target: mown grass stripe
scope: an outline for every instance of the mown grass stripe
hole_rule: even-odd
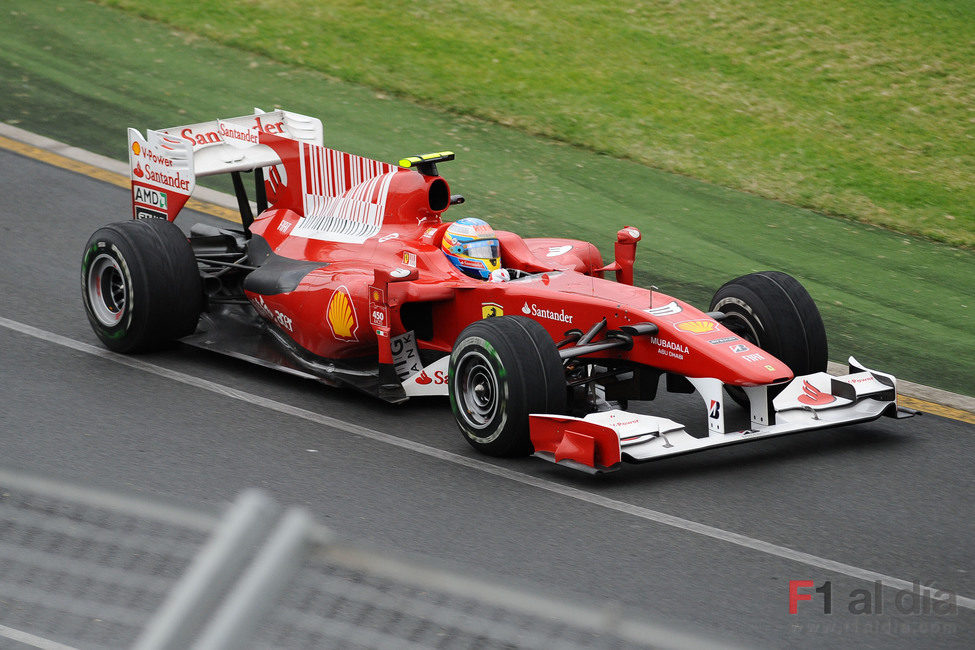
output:
[[[455,0],[448,9],[435,3],[322,3],[318,0],[295,0],[268,11],[264,3],[217,0],[98,0],[109,5],[211,38],[227,45],[469,115],[764,196],[961,245],[975,246],[975,184],[968,170],[975,166],[971,121],[975,44],[970,37],[975,4],[946,0],[823,0],[813,3],[790,0],[712,0],[708,2],[669,2],[574,0],[558,3],[527,3],[508,0]],[[424,44],[423,55],[404,54],[403,43]]]

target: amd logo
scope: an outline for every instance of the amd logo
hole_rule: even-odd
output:
[[[135,186],[134,191],[133,198],[135,202],[158,208],[165,210],[168,208],[168,197],[166,193],[161,191],[150,188],[139,186]]]

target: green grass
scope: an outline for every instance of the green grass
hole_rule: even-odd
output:
[[[632,223],[645,233],[637,258],[637,282],[653,285],[705,308],[714,289],[734,276],[756,270],[780,269],[799,277],[817,300],[827,325],[834,361],[855,353],[862,362],[911,380],[975,396],[975,329],[971,325],[975,299],[975,253],[804,210],[547,139],[530,137],[516,129],[418,106],[364,86],[340,82],[319,73],[219,45],[197,35],[139,19],[88,3],[36,0],[0,20],[0,115],[4,121],[119,159],[126,157],[125,127],[153,128],[248,113],[253,105],[268,109],[278,105],[324,119],[328,145],[386,161],[425,151],[455,150],[458,160],[440,166],[455,192],[464,193],[469,203],[451,209],[447,217],[481,216],[500,227],[529,235],[559,235],[593,240],[609,257],[617,228]],[[106,222],[128,216],[105,214]]]
[[[958,245],[975,247],[975,38],[975,3],[949,0],[735,0],[648,2],[644,0],[568,0],[561,2],[486,0],[400,3],[297,0],[99,0],[233,46],[440,107],[672,171],[826,213],[845,216]]]

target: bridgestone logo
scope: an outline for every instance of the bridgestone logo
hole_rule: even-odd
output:
[[[566,314],[564,310],[557,312],[539,307],[535,304],[530,305],[526,302],[521,311],[526,315],[530,315],[535,317],[571,324],[573,320],[574,315]]]

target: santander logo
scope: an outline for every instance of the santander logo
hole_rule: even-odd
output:
[[[415,378],[414,382],[419,385],[427,385],[431,384],[440,385],[447,383],[447,373],[441,370],[433,371],[433,378],[424,370]]]
[[[832,394],[823,392],[814,386],[810,382],[803,380],[803,394],[798,396],[797,400],[801,403],[814,406],[830,404],[836,399]]]
[[[521,310],[524,315],[540,318],[571,324],[575,315],[567,314],[564,309],[557,312],[541,307],[534,303],[530,305],[526,301]]]

